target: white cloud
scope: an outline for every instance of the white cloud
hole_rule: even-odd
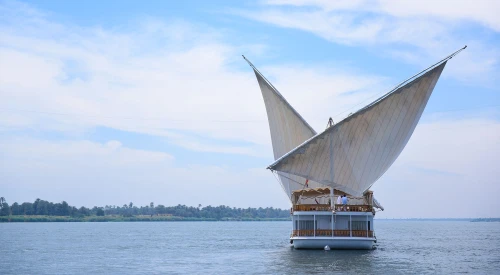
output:
[[[168,153],[133,149],[121,144],[120,139],[101,143],[86,140],[79,135],[99,126],[162,137],[172,144],[197,151],[272,157],[265,109],[255,78],[250,68],[242,72],[234,62],[245,62],[239,57],[242,50],[259,54],[266,50],[266,45],[236,45],[226,42],[224,34],[209,27],[180,21],[173,22],[147,18],[137,23],[137,29],[124,31],[64,25],[51,21],[50,16],[25,6],[1,6],[4,21],[0,28],[0,131],[6,138],[0,138],[0,189],[9,202],[35,199],[31,195],[54,201],[67,200],[72,204],[121,204],[131,202],[144,205],[152,201],[169,205],[185,204],[288,207],[288,200],[273,177],[262,168],[225,168],[224,164],[178,166],[173,155]],[[485,197],[487,209],[498,209],[498,202],[493,195],[499,191],[494,164],[499,162],[498,123],[482,117],[471,120],[436,120],[420,125],[400,159],[375,186],[376,195],[387,209],[383,214],[389,217],[416,216],[484,216],[486,212],[498,216],[495,211],[479,212],[480,207],[463,205],[464,196]],[[335,42],[350,44],[404,43],[416,48],[416,53],[403,48],[393,48],[386,53],[417,63],[422,62],[419,51],[434,56],[448,53],[440,44],[440,36],[445,36],[443,44],[455,44],[456,38],[449,34],[449,26],[434,15],[428,20],[384,12],[382,17],[373,16],[359,22],[354,10],[358,2],[327,1],[328,5],[341,5],[316,8],[309,11],[295,10],[289,14],[275,8],[247,16],[266,15],[256,19],[287,27],[300,28]],[[330,115],[336,121],[360,107],[359,102],[367,103],[379,92],[388,90],[386,78],[340,67],[314,67],[296,63],[259,68],[318,131],[323,129]],[[479,41],[470,48],[482,51],[464,52],[455,62],[461,66],[449,66],[445,72],[456,70],[453,74],[467,76],[478,74],[487,76],[496,70],[498,52]],[[61,132],[77,141],[59,141],[19,137],[26,132]],[[439,201],[437,210],[423,206],[414,211],[416,204],[429,195],[424,190],[432,190],[430,200]],[[387,20],[387,16],[397,17],[395,26]],[[339,15],[338,10],[348,11]]]
[[[497,15],[496,11],[500,10],[500,2],[493,0],[467,1],[468,0],[440,1],[433,1],[429,0],[425,1],[404,1],[406,2],[397,1],[381,0],[378,9],[381,11],[396,17],[406,17],[427,16],[438,17],[453,20],[468,20],[477,22],[496,31],[500,31],[500,19]]]
[[[375,195],[387,210],[380,213],[380,217],[400,218],[413,217],[496,217],[500,215],[500,204],[496,196],[500,189],[500,182],[497,176],[498,164],[500,160],[500,122],[483,118],[469,119],[460,120],[438,119],[431,122],[421,123],[417,128],[406,148],[396,162],[382,178],[374,185]]]
[[[475,21],[495,30],[500,32],[500,18],[498,18],[496,11],[500,10],[500,2],[493,0],[481,0],[477,1],[457,0],[449,0],[439,1],[425,0],[401,1],[389,0],[369,1],[365,0],[345,1],[313,0],[269,0],[264,2],[270,5],[311,6],[315,6],[330,12],[331,11],[343,10],[347,11],[358,10],[373,12],[384,13],[396,17],[438,17],[453,20],[466,20]]]
[[[100,206],[109,204],[120,205],[131,201],[138,205],[145,205],[152,201],[168,205],[186,204],[191,205],[227,205],[239,207],[259,207],[265,205],[277,207],[288,207],[286,196],[270,174],[263,169],[244,168],[240,169],[230,169],[224,166],[202,165],[191,165],[183,167],[176,165],[173,157],[167,153],[132,149],[125,147],[118,141],[98,143],[85,140],[66,142],[41,140],[30,138],[15,138],[13,139],[0,139],[0,190],[10,203],[16,202],[32,201],[37,197],[51,201],[68,201],[71,205]]]
[[[452,75],[458,79],[476,84],[487,85],[496,80],[499,70],[500,52],[489,38],[500,31],[500,21],[495,11],[500,9],[500,2],[496,1],[384,1],[332,1],[312,0],[278,1],[264,1],[260,10],[237,11],[236,14],[258,21],[269,23],[280,27],[297,29],[312,33],[334,43],[373,48],[378,47],[380,53],[423,67],[427,66],[443,58],[464,45],[469,45],[468,49],[453,60],[456,64],[452,70],[447,70],[444,75]],[[489,29],[481,30],[484,35],[480,36],[477,31],[471,29],[473,21]],[[494,34],[487,36],[488,30]]]
[[[255,77],[249,68],[242,72],[236,69],[234,62],[244,63],[239,54],[240,49],[262,52],[262,45],[239,46],[224,42],[223,35],[210,27],[195,25],[180,21],[169,22],[147,18],[138,23],[138,29],[120,32],[96,28],[87,29],[69,25],[64,26],[50,21],[47,15],[33,15],[34,20],[24,20],[33,13],[23,14],[23,7],[18,13],[9,13],[7,24],[1,25],[0,70],[0,95],[3,99],[0,106],[6,114],[0,117],[4,131],[11,129],[25,129],[59,131],[70,133],[81,133],[98,126],[165,137],[175,144],[196,151],[232,153],[262,156],[268,154],[270,141],[265,110]],[[328,92],[335,107],[343,103],[349,103],[370,94],[372,85],[382,80],[378,77],[343,73],[331,78],[332,69],[308,68],[296,65],[270,68],[271,76],[275,77],[277,85],[287,91],[293,102],[312,102],[313,97],[303,91],[313,89],[319,94]],[[223,145],[207,142],[207,138],[234,141],[244,141],[247,145]],[[293,86],[282,80],[291,76],[296,80]],[[326,114],[319,124],[322,129],[327,118]],[[327,108],[324,102],[315,106]],[[306,73],[299,73],[299,68]]]
[[[40,198],[56,201],[66,200],[72,204],[89,206],[111,204],[120,205],[131,201],[139,205],[145,205],[152,201],[169,205],[184,204],[218,205],[223,204],[238,207],[258,206],[288,207],[288,200],[273,176],[264,169],[226,167],[223,163],[216,165],[195,165],[179,166],[173,157],[167,153],[132,149],[125,147],[118,141],[99,143],[84,140],[68,142],[40,140],[32,138],[0,139],[0,189],[9,202],[34,200],[33,194]],[[496,197],[500,187],[496,174],[497,165],[500,161],[500,123],[485,118],[456,120],[440,119],[420,124],[399,159],[374,186],[375,195],[384,206],[386,211],[378,213],[377,217],[399,218],[413,217],[495,217],[499,215],[499,202]],[[473,200],[480,200],[480,204],[474,204]]]
[[[2,161],[5,161],[4,165],[7,165],[6,159],[20,159],[24,158],[36,161],[35,165],[44,165],[58,167],[51,162],[60,162],[64,161],[67,165],[76,167],[80,165],[89,166],[102,166],[106,167],[113,166],[118,166],[123,167],[129,165],[143,164],[172,161],[174,157],[166,153],[158,152],[152,152],[127,148],[122,146],[119,141],[112,140],[102,144],[89,141],[49,141],[24,138],[17,138],[13,139],[5,139],[1,140],[0,146],[3,156]],[[27,162],[24,166],[31,164]]]

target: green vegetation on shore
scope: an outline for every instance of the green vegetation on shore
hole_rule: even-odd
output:
[[[174,216],[137,216],[127,217],[111,215],[105,216],[90,216],[82,217],[60,216],[42,216],[38,215],[30,216],[12,216],[0,216],[0,222],[147,222],[182,221],[289,221],[291,218],[240,218],[242,219],[226,218],[219,219],[207,218],[182,217]]]
[[[0,199],[0,222],[108,222],[143,221],[271,221],[290,220],[290,215],[288,210],[277,209],[272,207],[264,208],[232,208],[224,205],[215,207],[209,206],[203,207],[200,205],[194,207],[182,205],[172,206],[156,205],[155,207],[153,202],[146,206],[137,207],[131,202],[122,206],[107,205],[104,207],[99,207],[95,206],[92,208],[70,206],[67,202],[54,203],[38,199],[33,203],[27,202],[20,204],[16,202],[11,205],[9,205],[2,196]]]

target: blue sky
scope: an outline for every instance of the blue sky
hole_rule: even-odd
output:
[[[496,1],[460,1],[432,3],[424,1],[367,1],[276,0],[272,1],[93,1],[0,1],[0,186],[0,194],[10,202],[32,201],[38,198],[86,206],[129,203],[146,204],[228,205],[238,207],[260,206],[289,207],[288,199],[275,179],[265,168],[273,160],[265,109],[255,76],[240,54],[249,58],[319,133],[330,116],[337,121],[367,104],[402,81],[465,45],[467,49],[448,62],[412,138],[398,160],[374,186],[375,195],[386,209],[379,217],[482,217],[499,216],[500,203],[495,195],[500,191],[497,168],[500,158],[500,111],[499,71],[500,20],[495,13],[500,7]],[[471,197],[481,198],[481,204],[467,205]]]

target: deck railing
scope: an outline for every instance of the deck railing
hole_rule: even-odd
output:
[[[296,211],[332,211],[332,209],[329,204],[299,204],[293,206],[293,210]],[[344,211],[345,212],[372,212],[372,206],[368,205],[350,205],[344,206],[341,204],[335,204],[335,210],[340,212]]]
[[[361,230],[331,230],[317,229],[315,233],[315,230],[293,230],[292,235],[294,237],[303,236],[314,237],[312,236],[321,237],[331,237],[332,235],[336,237],[369,237],[373,237],[373,231]]]
[[[372,212],[372,206],[368,205],[347,205],[345,206],[341,204],[335,204],[335,207],[336,211],[355,212]]]
[[[331,208],[329,204],[299,204],[293,206],[294,211],[331,211]]]

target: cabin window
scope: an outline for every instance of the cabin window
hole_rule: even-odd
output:
[[[367,230],[367,222],[365,221],[353,221],[351,222],[352,226],[352,230]]]
[[[314,221],[312,220],[299,220],[301,221],[296,221],[296,229],[305,230],[314,230]],[[316,224],[317,226],[317,222],[316,220]]]

